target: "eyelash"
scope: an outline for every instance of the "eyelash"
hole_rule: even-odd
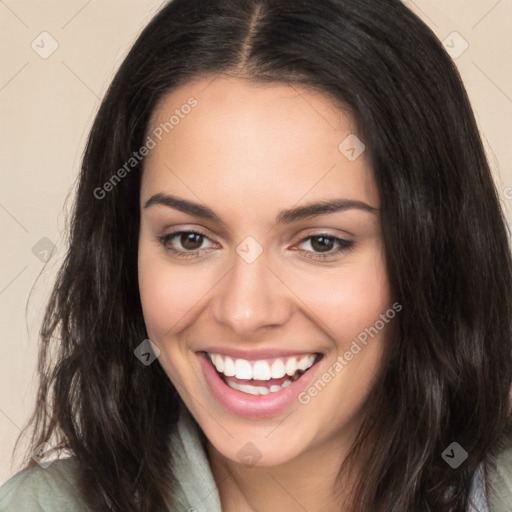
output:
[[[324,260],[337,254],[354,250],[355,242],[337,237],[327,233],[317,233],[303,238],[296,244],[298,245],[315,238],[326,238],[338,245],[338,249],[323,253],[306,250],[300,250],[303,254],[304,259],[317,259]],[[201,231],[191,229],[189,230],[182,230],[170,233],[157,237],[160,244],[168,251],[174,254],[176,257],[185,259],[190,258],[197,258],[201,252],[205,251],[205,249],[199,249],[194,251],[178,250],[167,246],[170,241],[179,236],[185,234],[195,234],[209,240],[209,237]],[[307,256],[311,254],[315,256]]]

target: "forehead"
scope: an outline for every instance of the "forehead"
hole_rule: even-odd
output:
[[[343,141],[356,135],[353,117],[325,94],[295,85],[280,83],[254,83],[230,76],[219,76],[212,79],[199,79],[181,86],[164,97],[153,113],[147,131],[156,143],[146,158],[142,187],[142,196],[158,192],[181,193],[189,198],[192,194],[208,203],[224,201],[240,206],[259,203],[262,207],[277,203],[281,206],[340,196],[367,201],[378,208],[378,195],[373,181],[368,155],[364,152],[352,162],[343,150]],[[160,134],[161,140],[153,134]]]

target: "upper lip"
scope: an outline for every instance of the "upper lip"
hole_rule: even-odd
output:
[[[197,351],[200,352],[207,352],[211,354],[219,354],[237,359],[252,360],[260,360],[277,358],[282,357],[289,357],[297,355],[302,355],[319,354],[319,352],[314,350],[302,350],[298,349],[294,350],[273,348],[254,350],[235,348],[231,348],[215,346],[216,347],[210,347]]]

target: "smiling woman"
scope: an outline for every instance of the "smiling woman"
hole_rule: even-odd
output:
[[[71,230],[70,247],[49,304],[42,332],[39,399],[33,419],[33,444],[26,468],[0,489],[0,510],[190,511],[427,512],[498,512],[512,510],[512,454],[510,396],[512,373],[512,273],[507,231],[469,102],[454,65],[430,30],[398,0],[173,0],[148,24],[119,70],[96,117],[84,158]],[[46,459],[50,447],[71,452],[72,457],[52,462]]]

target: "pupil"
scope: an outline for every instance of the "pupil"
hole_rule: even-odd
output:
[[[332,249],[333,244],[334,240],[330,238],[322,236],[316,236],[318,237],[313,237],[311,240],[311,244],[314,250],[320,252],[327,252]]]
[[[203,236],[195,233],[185,233],[181,235],[180,242],[185,249],[192,250],[197,250],[202,244]]]

